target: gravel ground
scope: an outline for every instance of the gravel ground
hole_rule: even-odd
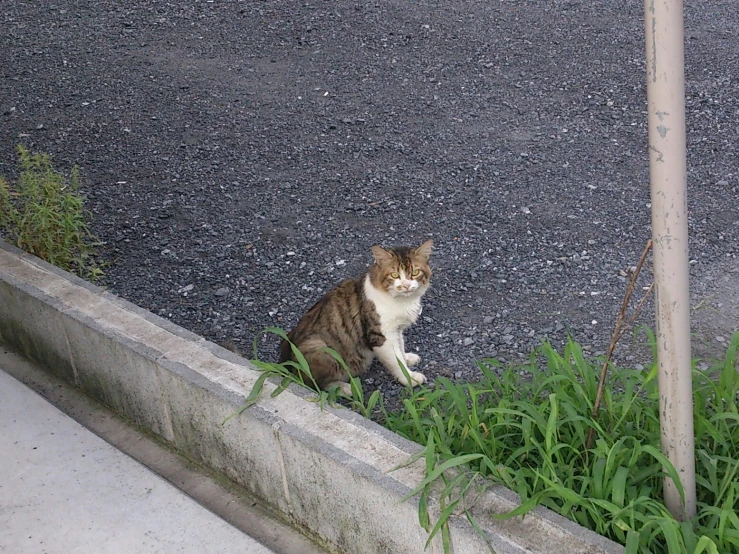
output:
[[[9,2],[0,18],[0,174],[13,176],[15,144],[51,153],[59,168],[82,167],[95,232],[105,243],[103,256],[112,261],[104,285],[123,297],[215,341],[233,339],[245,349],[265,326],[290,327],[327,288],[367,267],[372,244],[416,244],[433,237],[435,274],[420,322],[410,331],[407,343],[422,354],[422,372],[474,380],[475,359],[492,355],[508,361],[524,355],[545,336],[559,343],[569,330],[594,352],[605,350],[626,283],[618,271],[635,263],[650,233],[642,3],[634,0],[473,0],[466,2],[333,1],[86,1]],[[708,344],[738,325],[738,303],[713,296],[712,282],[736,300],[739,233],[739,124],[739,4],[734,0],[688,0],[685,5],[691,249],[697,297],[714,310],[731,309],[721,327],[708,325]],[[398,390],[379,369],[367,381],[393,397]],[[261,345],[264,358],[275,357],[277,341],[271,338]],[[638,353],[621,353],[637,363]],[[642,320],[652,322],[651,308]]]

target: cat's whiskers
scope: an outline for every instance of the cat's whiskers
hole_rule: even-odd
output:
[[[414,281],[414,282],[404,285],[398,285],[388,290],[389,294],[394,297],[404,297],[415,296],[419,289],[418,283]]]
[[[400,270],[398,278],[394,280],[392,285],[388,291],[393,296],[408,296],[414,293],[419,288],[419,284],[418,280],[409,277],[404,270]],[[394,292],[398,294],[393,294]]]

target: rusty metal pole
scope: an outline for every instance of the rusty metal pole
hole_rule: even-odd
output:
[[[653,249],[655,281],[656,324],[662,449],[677,471],[685,493],[684,505],[673,481],[667,476],[664,482],[664,500],[669,510],[679,520],[689,519],[696,514],[695,466],[691,365],[687,201],[683,29],[683,0],[645,0],[646,55]]]

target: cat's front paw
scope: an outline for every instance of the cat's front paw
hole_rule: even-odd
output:
[[[405,353],[405,356],[404,354],[406,364],[408,367],[412,367],[416,365],[420,362],[420,356],[414,353]]]
[[[411,381],[410,386],[413,387],[425,383],[426,379],[425,375],[419,372],[408,372]],[[403,385],[408,387],[409,384],[404,374],[397,380]]]

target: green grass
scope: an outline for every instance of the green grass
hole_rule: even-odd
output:
[[[250,362],[260,371],[260,375],[245,401],[244,405],[224,420],[223,425],[232,418],[238,416],[245,410],[256,403],[262,393],[265,381],[270,378],[279,379],[279,384],[271,394],[271,398],[277,396],[289,386],[294,384],[317,391],[318,396],[314,399],[322,407],[327,404],[336,404],[339,397],[339,391],[336,387],[330,391],[320,390],[310,371],[308,364],[300,350],[291,343],[292,350],[297,361],[289,361],[282,364],[262,361],[258,359],[258,344],[256,336],[253,343],[253,350],[254,358]],[[352,379],[351,383],[353,395],[357,409],[366,417],[370,417],[373,409],[380,398],[378,390],[365,402],[361,384],[358,379]],[[264,330],[281,338],[287,339],[287,335],[282,329],[271,327]],[[346,368],[345,363],[335,351],[329,348],[325,350],[331,354]]]
[[[94,259],[96,242],[87,225],[87,214],[84,209],[84,201],[79,191],[79,171],[75,166],[68,177],[54,170],[50,157],[46,154],[29,152],[25,147],[18,146],[20,176],[14,185],[0,178],[0,235],[24,250],[65,270],[75,272],[81,276],[94,280],[102,275],[102,270]]]
[[[739,553],[739,373],[737,369],[738,332],[734,335],[724,358],[705,371],[693,368],[698,512],[692,522],[676,522],[661,501],[664,471],[677,479],[674,469],[661,453],[656,365],[642,371],[612,367],[598,419],[591,418],[601,360],[586,358],[577,342],[570,341],[561,353],[545,343],[523,364],[503,369],[495,360],[479,361],[480,381],[473,383],[458,384],[439,376],[433,388],[422,386],[406,391],[401,410],[387,412],[376,392],[366,401],[356,393],[362,390],[355,381],[355,396],[350,405],[367,416],[374,414],[386,427],[425,447],[415,458],[425,460],[427,477],[409,496],[420,494],[419,521],[430,533],[429,540],[440,531],[445,545],[449,543],[447,520],[468,492],[479,488],[479,483],[503,484],[520,495],[521,507],[498,518],[522,515],[540,504],[626,546],[626,553],[659,554]],[[431,522],[427,507],[433,483],[441,483],[441,518]],[[597,439],[591,449],[585,448],[589,427],[597,428]],[[309,375],[308,367],[298,363],[301,374]],[[267,364],[273,372],[279,364]]]

